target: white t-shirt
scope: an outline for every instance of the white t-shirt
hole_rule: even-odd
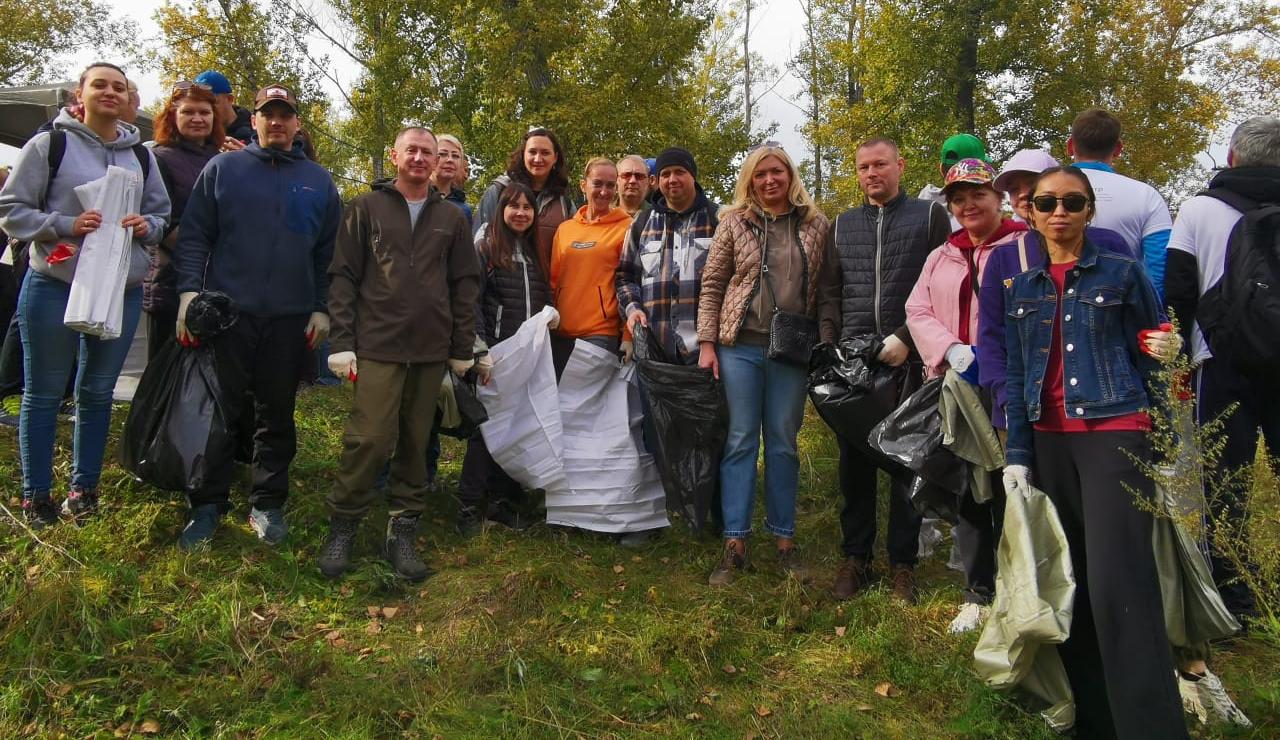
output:
[[[424,199],[415,201],[411,200],[406,200],[411,217],[411,227],[416,227],[416,223],[423,209],[426,199],[425,197]]]
[[[1131,248],[1136,259],[1143,261],[1142,239],[1154,233],[1171,229],[1172,221],[1167,203],[1155,189],[1146,183],[1112,172],[1082,167],[1094,190],[1097,200],[1097,211],[1091,225],[1095,227],[1107,228],[1120,234]]]
[[[1231,232],[1242,217],[1241,213],[1222,201],[1208,196],[1196,196],[1183,203],[1171,232],[1168,249],[1176,249],[1191,254],[1196,258],[1198,269],[1198,288],[1200,297],[1221,278],[1225,270],[1226,248]],[[1213,356],[1197,323],[1192,329],[1192,361],[1198,363]]]

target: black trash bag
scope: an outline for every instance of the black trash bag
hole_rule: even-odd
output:
[[[156,358],[149,362],[133,398],[119,448],[120,464],[142,481],[162,490],[191,492],[203,488],[211,472],[211,461],[230,461],[236,442],[235,432],[228,424],[228,404],[222,393],[212,348],[186,348],[170,342]]]
[[[943,379],[939,377],[926,382],[902,404],[872,430],[868,439],[870,446],[916,474],[926,483],[936,487],[955,498],[957,510],[959,500],[968,490],[969,474],[967,464],[942,445],[941,417],[938,411]],[[926,500],[941,498],[941,494],[922,485],[917,495],[913,484],[912,499],[919,511]],[[936,514],[945,514],[946,505],[931,509]]]
[[[470,372],[464,377],[460,377],[451,370],[447,370],[452,377],[455,401],[460,415],[460,423],[455,427],[441,427],[438,433],[463,440],[472,438],[479,433],[480,425],[488,421],[487,412],[477,395],[474,371]]]
[[[636,327],[634,338],[636,370],[654,434],[652,453],[663,484],[668,510],[686,517],[693,531],[700,532],[717,512],[711,511],[717,499],[719,467],[728,430],[728,410],[722,386],[709,369],[670,362],[648,327]]]
[[[894,367],[882,363],[877,359],[884,342],[871,334],[841,340],[837,345],[823,344],[816,348],[811,363],[809,379],[809,397],[820,417],[845,443],[852,445],[874,460],[884,469],[905,473],[896,462],[871,448],[867,443],[871,430],[899,405],[908,370],[906,365]]]
[[[211,340],[221,334],[235,324],[238,319],[238,308],[227,294],[217,291],[203,291],[196,296],[188,307],[185,320],[185,326],[192,335],[203,341]]]
[[[959,519],[959,513],[961,500],[960,496],[942,487],[929,482],[922,477],[917,475],[912,478],[908,493],[908,499],[917,512],[930,517],[942,519],[952,524],[956,524]]]

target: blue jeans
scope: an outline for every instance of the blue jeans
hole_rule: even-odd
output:
[[[756,465],[761,433],[764,441],[766,527],[774,536],[791,538],[795,531],[795,509],[799,472],[797,436],[802,422],[807,385],[807,374],[804,368],[766,359],[763,346],[741,345],[732,346],[716,345],[720,374],[727,400],[729,415],[729,431],[720,467],[724,538],[745,538],[750,532],[756,484]]]
[[[104,340],[77,332],[65,326],[63,322],[71,285],[32,271],[27,272],[17,306],[24,356],[25,390],[22,397],[19,434],[24,497],[48,497],[52,484],[52,469],[57,413],[77,352],[79,359],[75,385],[76,417],[73,439],[72,489],[87,490],[95,488],[99,480],[110,420],[113,390],[128,353],[141,313],[142,289],[140,285],[125,291],[122,335],[115,340]]]

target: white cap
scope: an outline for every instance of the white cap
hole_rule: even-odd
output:
[[[1008,159],[993,184],[996,190],[1000,192],[1007,192],[1009,178],[1015,173],[1026,172],[1037,174],[1047,169],[1058,166],[1059,162],[1046,151],[1039,149],[1025,149],[1019,151]]]

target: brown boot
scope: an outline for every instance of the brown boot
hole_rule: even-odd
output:
[[[848,557],[838,566],[832,588],[832,596],[839,600],[848,600],[868,586],[870,578],[869,564],[862,558],[856,557]]]
[[[746,555],[745,544],[744,540],[726,540],[723,558],[709,576],[708,583],[712,586],[725,586],[731,584],[737,572],[745,570],[750,566]]]
[[[909,605],[913,605],[917,603],[916,581],[913,567],[904,565],[895,565],[892,569],[892,589],[894,596]]]

